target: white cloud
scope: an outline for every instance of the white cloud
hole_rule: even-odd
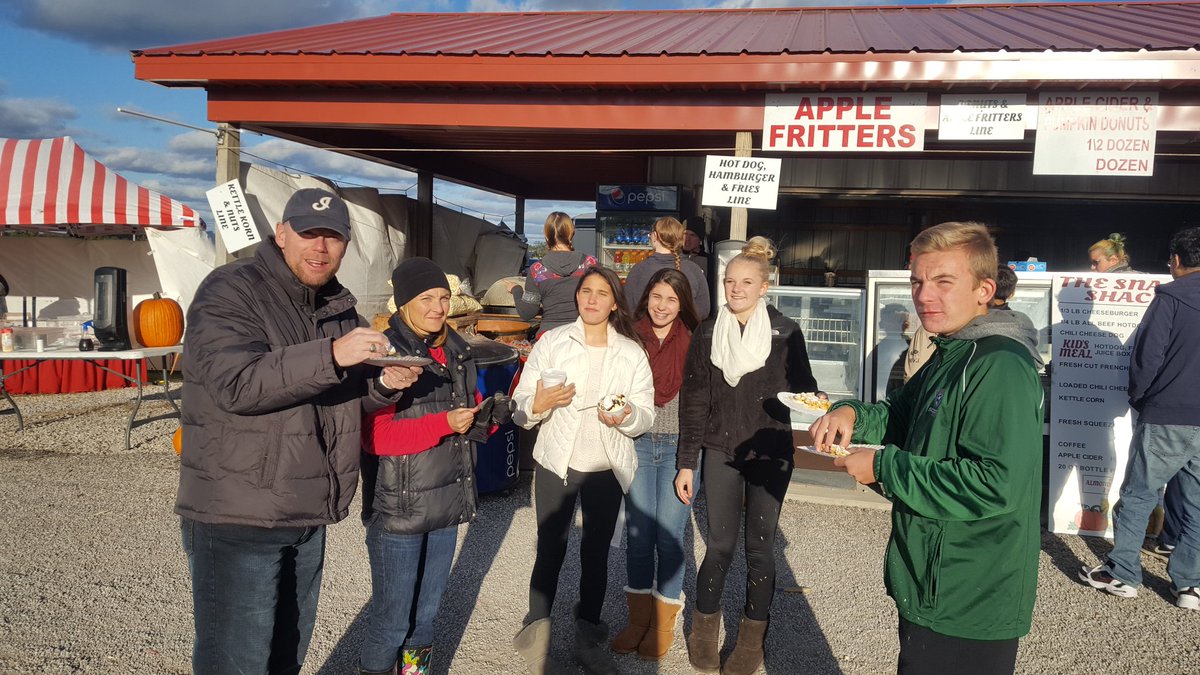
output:
[[[215,174],[215,154],[211,152],[204,156],[200,156],[194,153],[183,153],[127,146],[92,150],[99,160],[117,172],[133,172],[191,178],[212,178]]]
[[[74,107],[66,103],[55,99],[29,98],[0,98],[0,137],[13,138],[41,138],[65,135],[69,132],[68,123],[77,118],[79,114]]]

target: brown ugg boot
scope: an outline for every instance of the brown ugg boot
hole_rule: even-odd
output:
[[[670,649],[673,643],[677,619],[683,606],[682,600],[666,598],[655,592],[653,596],[653,614],[650,627],[638,646],[637,650],[640,657],[646,660],[655,661],[661,660]]]
[[[698,609],[693,611],[692,629],[687,641],[689,660],[694,669],[702,673],[715,674],[720,672],[719,636],[721,624],[721,611],[710,614],[701,613]]]
[[[611,644],[612,651],[622,654],[629,654],[639,649],[639,644],[650,629],[653,613],[653,599],[650,590],[637,590],[626,587],[629,623],[613,640]]]
[[[768,621],[762,621],[750,619],[743,615],[740,622],[739,629],[734,649],[721,670],[721,675],[753,675],[763,663],[764,659],[763,646],[768,625]]]

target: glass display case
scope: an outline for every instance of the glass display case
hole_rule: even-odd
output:
[[[861,398],[862,386],[862,359],[864,340],[864,290],[847,288],[803,287],[780,286],[769,289],[767,300],[786,316],[796,321],[802,329],[813,373],[820,388],[829,394],[831,399]]]
[[[650,242],[650,233],[654,222],[659,218],[665,216],[679,217],[679,188],[672,185],[644,185],[598,185],[595,217],[596,247],[599,263],[616,271],[621,278],[625,278],[631,268],[654,252]]]
[[[869,271],[867,291],[866,331],[868,348],[865,357],[866,368],[865,389],[870,403],[881,400],[894,388],[903,384],[903,360],[913,334],[920,325],[911,297],[910,273],[906,270]],[[1038,347],[1045,362],[1049,362],[1051,353],[1050,334],[1052,303],[1052,274],[1047,272],[1018,272],[1017,288],[1008,302],[1012,310],[1022,312],[1030,318],[1038,332]],[[1047,374],[1043,368],[1042,375],[1043,386],[1048,388]]]

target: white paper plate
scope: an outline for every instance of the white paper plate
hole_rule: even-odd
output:
[[[432,359],[426,357],[416,356],[405,356],[395,356],[377,357],[365,360],[364,363],[371,365],[382,367],[395,366],[411,366],[422,367],[432,363]]]
[[[814,410],[802,404],[794,399],[794,393],[788,392],[777,392],[776,398],[786,406],[803,421],[809,423],[813,422],[825,414],[827,412]]]

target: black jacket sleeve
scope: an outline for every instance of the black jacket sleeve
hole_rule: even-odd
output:
[[[813,376],[804,337],[802,332],[798,326],[790,334],[787,341],[786,370],[786,378],[790,392],[812,392],[818,390],[818,384]]]

